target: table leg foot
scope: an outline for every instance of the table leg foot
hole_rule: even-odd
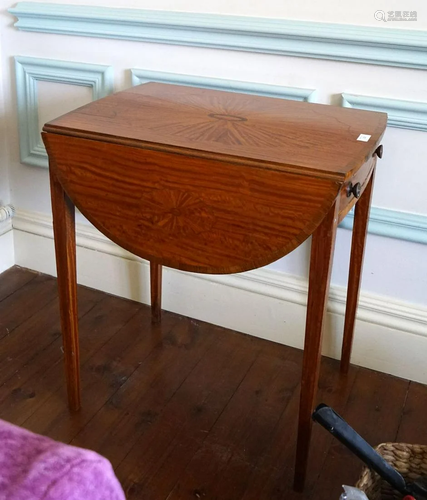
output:
[[[356,204],[355,209],[349,275],[344,330],[340,370],[342,374],[347,374],[349,370],[353,340],[356,314],[362,273],[364,252],[369,216],[374,180],[375,168],[361,197]]]
[[[294,484],[295,491],[302,491],[305,483],[312,425],[311,417],[315,402],[317,390],[320,366],[322,334],[327,302],[338,218],[338,205],[336,201],[333,206],[313,235],[312,240],[306,326],[302,373],[297,445]]]
[[[151,295],[151,305],[152,323],[159,323],[161,319],[161,310],[162,288],[162,265],[158,264],[154,262],[150,262],[150,273]]]
[[[79,410],[81,405],[80,384],[79,349],[77,302],[76,267],[75,222],[75,207],[63,189],[51,167],[50,174],[52,209],[57,270],[58,288],[61,322],[68,400],[70,410],[75,411]]]

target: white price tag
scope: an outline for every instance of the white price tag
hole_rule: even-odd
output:
[[[357,139],[358,141],[367,142],[368,142],[371,137],[371,135],[364,134],[360,134],[358,138]]]

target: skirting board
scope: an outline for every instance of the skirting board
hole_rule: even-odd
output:
[[[165,269],[164,276],[163,308],[176,313],[298,348],[302,348],[305,322],[307,287],[306,280],[269,269],[261,269],[236,275],[218,276],[185,273],[171,269]],[[427,366],[424,359],[427,348],[427,308],[401,302],[385,297],[362,293],[360,297],[352,363],[427,384]],[[117,246],[92,227],[85,224],[77,224],[77,240],[78,280],[81,284],[145,303],[149,303],[149,285],[148,264]],[[14,221],[15,264],[52,275],[56,275],[52,225],[50,216],[29,212],[17,211]],[[330,298],[322,352],[329,357],[339,358],[344,318],[345,288],[331,286]]]
[[[14,247],[12,225],[10,220],[0,223],[0,273],[1,273],[14,265],[15,261],[14,256]]]

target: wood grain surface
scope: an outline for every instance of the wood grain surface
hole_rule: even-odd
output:
[[[339,107],[182,86],[150,83],[141,85],[94,102],[52,121],[44,127],[45,131],[90,138],[106,142],[123,143],[139,147],[176,152],[190,156],[208,157],[227,161],[263,165],[267,167],[342,180],[349,177],[372,156],[384,132],[387,119],[386,114]],[[361,133],[371,136],[367,143],[357,140]]]
[[[84,215],[103,233],[124,248],[141,257],[174,268],[203,273],[234,273],[256,268],[271,263],[290,252],[311,235],[323,218],[338,195],[342,182],[260,168],[252,168],[218,161],[160,152],[44,132],[44,140],[51,160],[51,166],[69,196]]]
[[[75,207],[55,175],[54,169],[50,169],[50,181],[53,221],[55,237],[55,247],[59,295],[59,302],[65,366],[70,409],[76,412],[80,407],[81,401],[80,390],[79,336],[78,329],[77,290],[76,250],[75,231]]]

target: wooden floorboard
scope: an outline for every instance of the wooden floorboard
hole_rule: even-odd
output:
[[[427,386],[414,382],[410,382],[408,389],[406,402],[396,437],[396,442],[427,444],[427,427],[426,423],[427,403]]]
[[[15,411],[19,414],[20,424],[32,431],[48,435],[53,438],[61,439],[67,442],[68,438],[56,434],[56,424],[66,406],[65,388],[62,363],[59,355],[58,362],[46,368],[38,380],[30,379],[23,385],[27,391],[32,386],[35,396],[27,404],[25,408],[16,407]],[[80,333],[80,357],[82,364],[102,347],[137,311],[139,307],[136,303],[121,300],[111,296],[107,296],[99,302],[82,318]]]
[[[323,500],[339,499],[341,483],[354,484],[362,467],[361,463],[319,426],[314,426],[306,489],[302,495],[292,492],[292,482],[302,355],[301,351],[165,312],[161,324],[152,324],[149,307],[79,286],[79,309],[83,406],[80,412],[72,414],[68,412],[63,371],[56,284],[55,279],[19,268],[13,268],[0,275],[0,417],[63,442],[96,450],[111,461],[129,500],[185,500],[194,499],[217,500]],[[373,445],[386,441],[426,443],[427,386],[353,366],[346,377],[340,376],[338,362],[323,358],[318,399],[331,405]]]
[[[244,495],[244,500],[255,500],[259,498],[279,499],[284,498],[309,498],[317,489],[317,483],[330,448],[333,442],[333,438],[319,426],[313,426],[312,447],[308,467],[308,473],[304,495],[293,492],[292,487],[294,469],[295,439],[297,424],[296,418],[299,400],[299,391],[295,391],[293,400],[284,413],[282,417],[271,444],[262,458],[259,469],[251,478]],[[318,400],[329,404],[338,412],[342,414],[352,388],[359,369],[352,366],[347,377],[341,377],[339,371],[339,362],[329,359],[323,359],[319,388]],[[300,355],[302,360],[302,351],[297,351]]]
[[[230,400],[219,417],[207,431],[207,435],[183,472],[177,479],[177,483],[170,495],[170,499],[189,498],[197,494],[209,498],[240,498],[253,466],[268,443],[281,414],[286,407],[299,381],[298,371],[292,362],[293,352],[272,352],[271,345],[265,344],[256,357]],[[290,358],[290,362],[285,362]],[[277,411],[279,407],[282,411]]]
[[[38,273],[19,268],[20,267],[13,267],[6,271],[1,274],[0,285],[0,301],[4,300],[7,297],[18,290],[23,286],[28,283],[36,277]]]
[[[0,302],[0,341],[8,336],[20,325],[56,298],[56,283],[54,279],[43,275],[38,275],[26,284],[10,294]]]
[[[176,392],[152,426],[150,433],[145,433],[134,445],[117,470],[129,498],[140,498],[141,491],[153,498],[165,498],[182,475],[187,465],[208,435],[210,431],[239,386],[259,353],[260,348],[247,337],[242,343],[241,338],[229,334],[222,329],[211,327],[216,338],[215,342]]]
[[[389,441],[394,441],[398,429],[406,398],[406,394],[409,382],[405,380],[369,370],[359,369],[358,373],[347,403],[342,414],[351,426],[373,446]],[[340,484],[329,479],[339,470],[342,484],[354,484],[357,480],[362,463],[352,454],[338,442],[334,441],[329,451],[321,476],[316,484],[316,493],[320,494],[321,498],[338,498],[340,493]]]
[[[0,383],[1,385],[19,372],[20,385],[34,374],[33,370],[39,361],[35,359],[40,355],[44,367],[47,362],[42,358],[49,352],[54,352],[57,360],[61,360],[61,338],[58,302],[55,296],[54,299],[14,329],[12,334],[8,335],[1,341],[0,364]],[[78,293],[79,303],[79,318],[81,318],[103,298],[104,294],[81,286]],[[30,373],[25,372],[29,367]],[[1,389],[0,391],[0,402],[1,400]]]

